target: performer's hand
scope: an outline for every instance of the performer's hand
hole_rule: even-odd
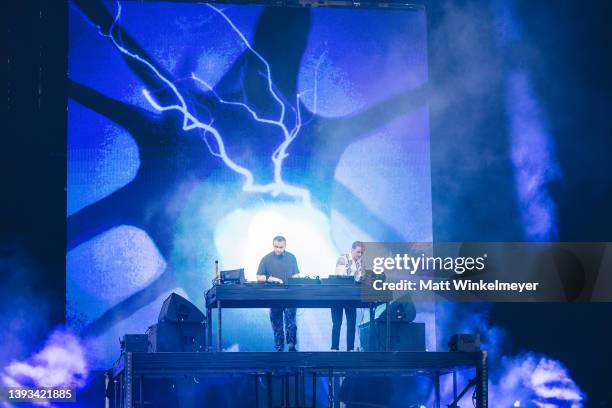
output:
[[[281,284],[284,282],[281,279],[271,276],[268,277],[268,282],[270,283],[274,283]]]

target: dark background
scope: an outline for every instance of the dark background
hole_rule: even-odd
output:
[[[7,83],[3,107],[5,129],[2,133],[1,160],[2,183],[0,245],[0,311],[3,323],[18,314],[27,322],[18,326],[4,325],[0,331],[2,349],[11,337],[23,338],[24,347],[9,354],[13,357],[25,357],[43,340],[50,329],[65,320],[65,243],[67,2],[49,1],[10,2],[5,13],[5,32],[8,36],[7,58],[2,66]],[[448,98],[445,106],[431,111],[431,136],[434,238],[440,241],[523,241],[507,140],[501,84],[494,81],[480,90],[456,87],[466,73],[481,69],[487,58],[500,58],[493,44],[494,30],[489,1],[417,2],[427,6],[430,82]],[[612,23],[612,4],[607,1],[515,1],[515,10],[524,30],[523,45],[538,52],[518,52],[520,63],[530,74],[556,145],[556,157],[563,177],[548,187],[557,207],[558,241],[612,241],[612,95]],[[545,353],[567,365],[573,378],[587,394],[592,406],[612,406],[611,370],[612,360],[612,304],[495,304],[491,310],[490,323],[508,329],[515,352],[526,350]],[[464,27],[454,23],[456,15],[472,16],[478,32],[479,58],[466,57]],[[460,180],[462,189],[447,189],[450,180]],[[31,308],[16,307],[19,299],[30,299]],[[0,353],[4,366],[8,351]],[[496,160],[478,160],[490,156]]]

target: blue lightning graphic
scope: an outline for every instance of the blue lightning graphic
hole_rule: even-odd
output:
[[[269,119],[260,117],[251,107],[242,102],[224,100],[215,91],[212,86],[192,73],[191,78],[211,91],[220,103],[237,106],[247,110],[256,122],[278,127],[284,136],[283,142],[276,148],[271,157],[274,168],[273,182],[266,184],[257,184],[251,171],[232,160],[228,155],[222,135],[211,123],[202,123],[188,108],[184,98],[174,83],[163,75],[154,65],[137,54],[127,49],[112,35],[121,17],[122,5],[117,1],[117,12],[114,20],[110,27],[107,35],[120,52],[144,64],[164,83],[169,87],[178,100],[177,104],[162,106],[155,100],[147,89],[142,89],[142,94],[152,107],[160,112],[178,111],[183,115],[182,130],[187,131],[194,129],[199,129],[204,131],[201,136],[213,156],[220,158],[227,167],[244,178],[243,191],[269,194],[275,197],[282,194],[300,199],[305,205],[310,206],[311,198],[309,190],[286,183],[283,178],[282,173],[283,162],[288,156],[287,150],[292,142],[297,137],[302,126],[300,107],[300,94],[296,94],[296,108],[290,107],[295,113],[295,123],[291,129],[285,125],[285,115],[287,107],[275,90],[270,66],[264,57],[253,48],[246,37],[223,11],[210,4],[205,4],[225,20],[246,47],[260,61],[265,65],[268,91],[281,109],[278,119]],[[212,135],[217,147],[216,152],[209,143],[207,138],[208,134]]]

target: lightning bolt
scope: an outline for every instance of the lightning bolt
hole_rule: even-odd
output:
[[[283,163],[288,156],[288,148],[298,135],[302,126],[300,106],[300,93],[296,94],[296,107],[289,106],[295,113],[295,124],[289,129],[285,123],[286,105],[276,91],[272,76],[270,65],[264,57],[254,49],[248,40],[228,16],[221,10],[210,4],[205,4],[224,20],[250,52],[260,61],[264,64],[268,91],[280,108],[280,112],[277,119],[263,118],[253,109],[248,105],[242,102],[225,100],[216,93],[212,86],[192,73],[191,78],[211,91],[219,103],[241,107],[249,113],[256,122],[277,127],[282,133],[284,137],[282,142],[274,151],[271,157],[274,171],[273,176],[273,181],[267,184],[257,184],[251,171],[235,162],[228,155],[222,135],[211,123],[203,123],[189,109],[183,96],[173,82],[167,78],[152,64],[144,58],[126,48],[118,41],[113,33],[121,17],[122,9],[121,3],[117,2],[117,12],[106,36],[110,38],[115,47],[122,53],[148,67],[162,82],[166,84],[179,101],[175,104],[162,106],[155,100],[147,89],[142,90],[143,96],[153,108],[160,112],[177,111],[183,115],[182,127],[184,131],[199,129],[204,131],[201,136],[213,156],[220,158],[227,167],[244,178],[243,191],[269,194],[275,197],[283,194],[292,197],[300,199],[305,205],[310,206],[311,202],[310,191],[304,188],[292,185],[285,182],[282,175]],[[210,133],[217,146],[216,152],[209,143],[207,137]]]

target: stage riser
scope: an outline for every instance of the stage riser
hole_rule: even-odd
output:
[[[125,353],[114,367],[111,376],[119,385],[117,389],[122,390],[121,407],[135,408],[136,395],[146,395],[141,390],[142,385],[147,381],[164,377],[170,380],[202,378],[222,375],[233,376],[250,376],[258,381],[263,378],[269,386],[269,380],[285,377],[299,378],[301,383],[306,378],[328,378],[330,384],[341,378],[378,378],[385,382],[387,378],[405,378],[409,376],[428,377],[433,380],[438,402],[440,393],[440,376],[465,369],[472,369],[475,376],[477,408],[487,408],[487,352],[296,352],[288,353],[267,352],[209,353]],[[330,398],[334,397],[333,387],[327,387]]]
[[[311,372],[325,373],[331,370],[335,372],[396,372],[417,374],[421,371],[428,372],[435,370],[445,372],[461,367],[473,367],[480,361],[481,353],[444,352],[437,353],[427,352],[305,352],[287,353],[265,352],[248,352],[234,353],[225,352],[221,353],[131,353],[131,359],[134,372],[143,373],[195,373],[230,372],[242,373],[281,372],[300,370]]]

